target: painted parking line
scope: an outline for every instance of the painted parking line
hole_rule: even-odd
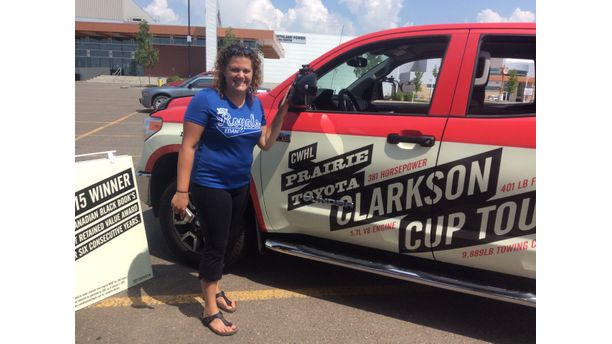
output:
[[[105,124],[108,122],[104,121],[81,121],[75,120],[75,124]]]
[[[106,124],[109,122],[105,121],[97,121],[79,120],[75,120],[75,124]],[[128,122],[130,123],[125,123],[125,125],[142,125],[142,123],[138,122]]]
[[[287,290],[279,289],[249,290],[251,291],[230,291],[226,292],[228,298],[240,301],[261,301],[281,299],[317,297],[350,296],[378,295],[389,294],[408,291],[406,286],[385,286],[377,285],[375,286],[333,287],[329,288],[311,288]],[[128,307],[131,306],[151,306],[164,304],[171,305],[198,303],[204,304],[201,294],[183,294],[181,295],[164,295],[150,296],[144,295],[140,296],[110,297],[88,307],[89,308]],[[409,292],[414,293],[414,291],[411,287]]]
[[[77,141],[83,138],[91,135],[106,128],[116,124],[133,116],[134,115],[140,113],[138,112],[133,112],[129,114],[118,119],[103,126],[97,128],[88,132],[77,137],[76,137],[75,141]]]
[[[137,134],[139,135],[133,134],[94,134],[89,136],[94,137],[112,137],[131,138],[143,138],[144,140],[144,135],[142,134]]]

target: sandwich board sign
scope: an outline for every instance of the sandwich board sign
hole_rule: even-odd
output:
[[[139,196],[131,156],[116,156],[111,152],[104,152],[76,156],[79,158],[90,155],[107,154],[108,157],[75,162],[75,311],[87,306],[153,277]]]

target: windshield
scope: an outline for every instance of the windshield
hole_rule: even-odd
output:
[[[339,65],[318,79],[317,84],[318,88],[334,89],[334,94],[338,94],[339,90],[347,88],[358,79],[362,77],[367,72],[381,63],[388,59],[388,56],[382,55],[375,55],[368,52],[359,56],[360,57],[367,61],[367,65],[363,67],[351,67],[346,62]]]

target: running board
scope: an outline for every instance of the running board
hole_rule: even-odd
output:
[[[332,252],[321,250],[303,245],[299,245],[267,239],[264,245],[269,249],[277,252],[308,259],[376,274],[454,291],[532,307],[536,307],[536,295],[532,293],[513,290],[509,290],[497,287],[483,285],[463,280],[455,279],[411,269],[402,268],[390,265],[337,254]]]

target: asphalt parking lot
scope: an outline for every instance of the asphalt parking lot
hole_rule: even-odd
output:
[[[209,342],[240,343],[399,343],[531,343],[536,341],[536,309],[419,285],[269,252],[261,257],[253,257],[233,268],[223,277],[222,284],[230,297],[238,301],[238,311],[226,317],[240,328],[235,336],[224,338],[218,337],[200,323],[197,316],[203,311],[197,275],[193,268],[181,264],[168,250],[161,236],[158,223],[148,206],[142,204],[144,220],[154,277],[136,286],[75,312],[75,343],[195,343]],[[140,87],[121,88],[119,84],[103,84],[76,82],[75,111],[75,153],[80,154],[116,150],[118,155],[130,155],[136,163],[140,157],[143,139],[142,124],[149,112],[138,103]]]

